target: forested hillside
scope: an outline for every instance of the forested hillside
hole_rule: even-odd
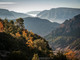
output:
[[[59,28],[58,28],[54,31],[53,31],[48,35],[44,37],[47,39],[47,42],[48,40],[53,49],[57,49],[58,48],[63,49],[67,47],[70,49],[79,50],[80,50],[80,46],[79,48],[80,44],[80,14],[78,15],[73,18],[69,20],[67,20],[62,24],[61,24]]]
[[[52,49],[56,51],[56,50],[60,50],[67,51],[65,50],[71,51],[71,52],[68,52],[70,53],[66,55],[72,54],[75,56],[76,54],[78,58],[79,57],[80,59],[80,54],[77,53],[80,53],[80,14],[76,16],[69,20],[67,20],[63,23],[60,25],[60,27],[55,30],[52,31],[49,35],[45,36],[45,38],[49,43],[49,44],[52,48]],[[74,54],[72,53],[73,52],[74,52]],[[72,50],[74,51],[72,51],[70,50]],[[71,57],[70,56],[70,58],[71,58]],[[72,59],[73,59],[73,58],[72,57]],[[69,49],[69,50],[68,50],[68,49]]]
[[[9,23],[7,19],[3,20],[0,19],[1,24],[3,24],[3,26],[0,25],[0,29],[3,28],[3,29],[0,33],[0,56],[2,60],[3,60],[3,56],[4,57],[6,58],[6,56],[8,60],[18,60],[16,59],[20,60],[24,60],[22,59],[27,60],[25,59],[31,60],[34,54],[38,54],[39,56],[40,58],[40,56],[43,57],[50,57],[51,51],[50,53],[51,49],[52,48],[49,48],[48,42],[46,40],[30,31],[28,31],[28,30],[24,28],[23,21],[25,21],[21,18],[19,19],[17,19],[16,22],[13,22],[12,19]],[[7,55],[8,54],[10,55]]]
[[[59,59],[57,60],[62,59],[67,60],[66,55],[64,55],[64,54],[60,52],[56,55],[53,54],[52,50],[49,46],[47,41],[43,38],[38,35],[33,33],[34,32],[28,31],[26,28],[25,30],[24,23],[23,24],[24,20],[21,18],[18,19],[17,18],[15,23],[12,19],[9,23],[7,19],[4,20],[0,19],[0,60],[44,60],[42,59],[47,60],[52,60],[50,59],[54,60],[55,58],[55,60]]]

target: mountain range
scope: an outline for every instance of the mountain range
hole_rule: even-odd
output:
[[[54,30],[58,27],[59,27],[60,24],[59,24],[55,22],[53,23],[45,19],[41,19],[37,17],[26,17],[28,18],[24,18],[24,24],[26,29],[31,30],[33,30],[31,31],[39,35],[44,36],[48,34],[53,30]]]
[[[42,11],[38,14],[37,15],[38,17],[43,19],[47,19],[53,22],[56,22],[61,23],[65,21],[66,19],[70,19],[76,15],[80,14],[80,9],[76,8],[71,8],[61,7],[59,8],[53,8],[49,10],[46,10]]]
[[[1,46],[0,51],[0,60],[27,60],[25,59],[30,60],[34,60],[32,59],[36,60],[36,57],[40,58],[44,58],[45,57],[45,59],[44,60],[46,59],[46,57],[49,57],[50,60],[66,60],[70,58],[70,60],[77,60],[79,59],[75,59],[73,58],[79,57],[80,60],[80,53],[79,55],[80,51],[80,9],[74,8],[52,8],[51,10],[47,10],[40,12],[41,11],[36,11],[28,12],[28,14],[20,13],[12,11],[10,11],[6,9],[0,9],[0,48]],[[34,16],[36,17],[30,16],[30,14],[36,15]],[[59,24],[60,22],[62,24]],[[59,53],[56,52],[59,51]],[[57,23],[58,21],[59,23]],[[49,46],[48,44],[49,42]],[[36,16],[37,15],[37,18]],[[6,18],[8,19],[5,19]],[[43,37],[45,38],[42,38]],[[77,53],[79,54],[76,54]],[[36,55],[38,56],[35,56]]]
[[[15,19],[19,18],[23,18],[24,20],[25,25],[24,23],[25,27],[26,28],[30,31],[31,29],[33,32],[42,36],[44,36],[48,34],[53,30],[57,28],[59,25],[59,24],[55,22],[53,23],[49,21],[46,19],[41,19],[37,17],[33,17],[29,15],[25,14],[12,11],[11,11],[4,9],[0,9],[0,18],[5,19],[6,18],[10,20],[11,19],[13,19],[15,22]],[[41,12],[39,11],[35,11],[31,12],[28,13],[32,13],[35,14]]]
[[[0,9],[0,18],[5,19],[5,18],[10,19],[14,19],[22,17],[20,18],[29,17],[31,16],[23,13],[20,13],[12,11],[10,11],[6,9]]]
[[[60,25],[60,27],[55,30],[54,30],[49,34],[46,36],[45,35],[45,40],[46,38],[52,48],[54,49],[52,50],[57,49],[63,49],[67,48],[71,49],[78,50],[80,49],[80,14],[78,15],[73,18],[69,20],[67,20],[63,23]]]

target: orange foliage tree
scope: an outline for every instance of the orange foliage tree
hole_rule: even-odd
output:
[[[33,48],[33,37],[29,37],[29,39],[26,43],[28,46]]]
[[[76,55],[75,51],[73,51],[70,49],[68,49],[65,54],[68,59],[72,60],[76,60]]]
[[[26,37],[27,36],[27,32],[28,31],[24,30],[22,32],[23,37]]]
[[[0,32],[3,32],[3,29],[4,27],[1,21],[0,22]]]
[[[16,37],[20,37],[21,35],[18,31],[16,34]]]

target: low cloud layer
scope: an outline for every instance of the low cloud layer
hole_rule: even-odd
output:
[[[0,5],[9,4],[16,4],[13,2],[0,2]]]

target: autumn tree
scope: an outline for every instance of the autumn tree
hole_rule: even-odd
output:
[[[47,46],[47,44],[44,40],[38,39],[34,41],[34,47],[39,49],[40,50],[45,50]]]
[[[26,37],[28,32],[27,30],[23,30],[22,33],[23,37]]]
[[[17,31],[16,36],[17,38],[21,36],[22,35],[18,32]]]
[[[7,29],[9,27],[8,22],[7,18],[6,20],[5,18],[3,22],[4,22],[4,27]]]
[[[72,49],[68,49],[65,54],[66,55],[68,59],[73,60],[78,60],[76,57],[76,52],[71,50]]]
[[[0,21],[0,32],[3,32],[3,27],[4,29],[3,23],[1,18]]]
[[[9,29],[9,23],[7,19],[4,19],[3,23],[4,25],[4,32],[9,33],[8,27]]]
[[[26,43],[29,47],[33,48],[33,37],[29,37],[29,39]]]
[[[39,60],[39,58],[38,54],[34,54],[34,55],[32,59],[33,60]]]
[[[4,26],[4,32],[5,32],[9,34],[15,34],[17,32],[18,28],[16,28],[15,24],[14,26],[14,21],[12,20],[10,20],[10,22],[6,19],[3,20]]]

